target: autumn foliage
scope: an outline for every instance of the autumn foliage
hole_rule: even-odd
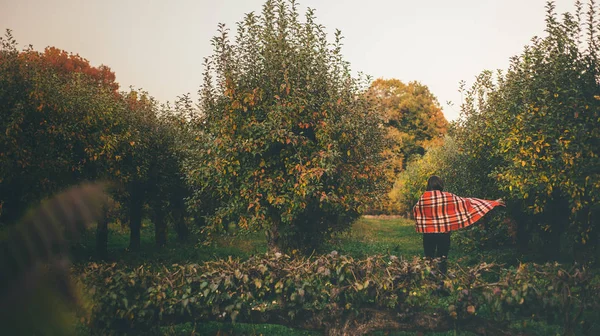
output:
[[[314,11],[308,10],[306,22],[300,22],[295,2],[267,1],[260,17],[250,13],[238,26],[238,35],[232,43],[228,29],[220,27],[218,36],[213,39],[215,54],[207,60],[201,102],[203,114],[189,167],[188,180],[198,190],[192,201],[208,197],[218,199],[220,203],[209,219],[205,232],[225,230],[231,225],[245,231],[266,230],[272,248],[293,247],[302,249],[318,246],[327,234],[347,228],[366,206],[385,191],[381,156],[383,144],[379,117],[363,94],[365,85],[351,76],[348,66],[341,57],[341,35],[336,33],[334,45],[329,46],[324,32],[314,21]]]
[[[0,118],[0,146],[2,150],[0,154],[0,205],[2,222],[10,222],[20,217],[26,207],[73,184],[86,180],[100,179],[107,176],[118,157],[116,150],[117,144],[125,139],[126,127],[119,123],[119,112],[115,90],[119,87],[114,81],[114,75],[108,67],[94,68],[83,58],[52,48],[47,48],[43,54],[29,49],[19,52],[9,32],[3,41],[0,55],[0,104],[3,112]]]
[[[386,178],[393,184],[398,184],[399,175],[407,168],[408,163],[422,156],[429,148],[441,145],[448,130],[448,123],[444,116],[435,96],[429,91],[428,87],[418,82],[411,82],[406,84],[396,79],[378,79],[372,82],[367,93],[367,97],[381,117],[383,126],[386,131],[385,138],[386,143],[383,154]],[[370,213],[403,214],[409,212],[409,207],[400,204],[397,188],[393,188],[380,202],[371,204]],[[409,201],[414,201],[412,196]],[[428,170],[432,170],[433,166]]]
[[[192,234],[206,244],[216,235],[265,231],[271,253],[243,261],[231,259],[199,264],[130,268],[94,262],[78,270],[92,300],[89,314],[81,319],[99,332],[155,331],[160,325],[213,320],[276,323],[333,334],[358,335],[380,330],[440,331],[460,328],[482,334],[515,334],[514,322],[560,323],[565,333],[588,333],[598,314],[598,285],[586,265],[522,264],[513,267],[484,263],[470,267],[457,266],[444,277],[428,262],[417,258],[411,261],[393,256],[372,256],[359,260],[333,253],[306,258],[301,252],[321,251],[328,239],[347,229],[365,211],[409,213],[432,173],[443,177],[447,190],[465,196],[506,199],[506,211],[454,236],[454,242],[468,242],[462,249],[487,249],[516,243],[521,252],[549,259],[598,260],[600,237],[600,75],[599,62],[600,29],[594,0],[586,10],[578,0],[575,13],[557,16],[552,2],[547,3],[546,36],[534,38],[503,72],[482,71],[470,88],[463,84],[462,116],[449,126],[433,93],[419,82],[354,77],[342,54],[342,34],[338,31],[330,40],[310,8],[302,21],[295,0],[267,0],[260,14],[250,13],[238,24],[235,36],[222,24],[212,42],[214,53],[207,58],[197,104],[185,93],[173,105],[161,105],[143,90],[120,91],[113,72],[105,65],[95,67],[82,57],[50,46],[40,53],[30,48],[19,50],[9,31],[0,41],[0,235],[32,205],[64,189],[89,180],[107,181],[114,188],[96,226],[98,257],[106,257],[110,222],[126,223],[130,234],[128,251],[140,249],[142,223],[147,217],[153,224],[157,249],[166,245],[170,223],[182,241]],[[5,245],[30,248],[37,236],[21,245],[17,239]],[[43,209],[40,217],[60,218]],[[34,220],[31,235],[40,233]],[[293,251],[294,258],[280,252]]]
[[[419,155],[423,155],[428,147],[441,144],[443,137],[447,132],[449,126],[435,97],[426,86],[418,82],[411,82],[406,84],[396,79],[377,79],[371,83],[368,94],[376,109],[381,115],[388,133],[387,137],[390,143],[386,149],[386,156],[388,168],[388,175],[394,178],[404,169],[409,161]]]
[[[123,213],[121,217],[132,229],[132,249],[139,247],[139,231],[142,218],[146,215],[152,216],[158,228],[157,245],[166,244],[166,223],[172,216],[180,221],[186,189],[182,187],[178,152],[174,147],[180,119],[176,114],[160,114],[157,102],[144,91],[119,92],[114,73],[106,66],[93,67],[84,58],[50,47],[41,53],[30,49],[19,51],[9,31],[3,40],[0,55],[0,102],[3,113],[0,119],[0,148],[0,221],[3,225],[17,220],[29,206],[71,185],[92,180],[110,181],[116,188],[115,199]],[[105,254],[107,239],[106,221],[102,221],[98,228],[98,247],[100,254]],[[143,214],[143,206],[151,202],[155,211],[151,214]],[[168,204],[172,204],[173,211],[165,209]],[[185,233],[180,222],[178,232]]]
[[[116,93],[120,87],[115,81],[115,75],[108,66],[102,65],[96,67],[90,66],[89,61],[76,54],[72,54],[54,47],[48,47],[41,53],[30,50],[20,54],[20,57],[25,60],[26,64],[34,64],[43,68],[53,69],[57,73],[64,76],[69,76],[74,73],[79,73],[83,74],[95,83],[101,86],[108,88]]]

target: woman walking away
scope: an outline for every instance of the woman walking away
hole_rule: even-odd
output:
[[[460,197],[450,193],[443,191],[443,181],[437,176],[431,176],[428,181],[426,191],[420,198],[413,209],[417,232],[423,233],[423,244],[425,257],[429,259],[441,258],[440,273],[445,274],[447,270],[447,259],[450,246],[450,238],[451,232],[471,225],[481,218],[488,212],[497,206],[505,206],[502,198],[495,201]]]

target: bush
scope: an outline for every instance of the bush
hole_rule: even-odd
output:
[[[562,324],[566,330],[574,330],[581,321],[591,317],[583,315],[584,311],[596,315],[592,309],[597,306],[597,286],[584,268],[576,266],[568,268],[558,264],[537,265],[525,264],[507,270],[493,264],[481,264],[467,269],[457,268],[450,278],[440,278],[435,267],[420,259],[409,261],[392,256],[376,256],[358,260],[333,253],[324,256],[294,259],[282,254],[258,256],[243,262],[231,259],[199,264],[178,265],[153,269],[144,265],[134,269],[119,268],[114,264],[91,264],[82,271],[82,280],[88,287],[94,301],[89,322],[93,329],[101,333],[141,330],[177,323],[208,320],[281,324],[303,329],[324,330],[328,333],[362,334],[379,329],[420,330],[453,330],[457,324],[464,330],[475,330],[484,326],[490,330],[506,328],[509,322],[520,320],[539,320]],[[433,294],[441,280],[450,295],[446,297]]]
[[[129,142],[127,130],[123,125],[123,107],[119,100],[114,75],[107,66],[92,67],[86,59],[51,47],[40,53],[30,48],[21,51],[8,29],[6,35],[0,38],[0,146],[0,224],[13,224],[24,214],[28,206],[78,183],[105,178],[115,171],[120,154],[118,147]]]
[[[198,127],[196,141],[190,145],[194,154],[186,164],[188,181],[195,191],[189,202],[200,205],[206,198],[217,199],[216,209],[207,216],[206,232],[223,230],[231,223],[244,230],[267,230],[270,249],[305,248],[309,251],[321,243],[326,235],[349,227],[365,208],[381,195],[386,186],[383,171],[383,130],[379,126],[381,120],[364,95],[366,81],[353,78],[347,62],[343,60],[341,52],[341,33],[336,34],[334,43],[330,44],[322,26],[315,23],[314,11],[308,10],[305,22],[300,22],[296,1],[277,0],[266,2],[261,15],[249,14],[238,25],[238,33],[234,42],[230,41],[228,29],[220,25],[219,35],[213,39],[216,53],[206,60],[206,69],[200,104],[204,115]]]
[[[455,132],[460,147],[470,159],[470,164],[482,178],[476,182],[492,193],[500,193],[507,201],[507,208],[517,222],[519,245],[524,248],[536,237],[543,241],[544,254],[551,258],[561,257],[561,242],[565,236],[575,252],[596,252],[600,235],[598,226],[600,174],[598,155],[600,130],[600,87],[598,83],[598,14],[595,10],[595,4],[591,2],[586,13],[578,0],[575,13],[565,13],[559,17],[552,1],[547,4],[545,37],[535,37],[522,53],[512,58],[509,69],[496,75],[490,71],[484,71],[469,90],[465,90],[465,98]],[[585,256],[580,254],[578,259],[583,260]]]

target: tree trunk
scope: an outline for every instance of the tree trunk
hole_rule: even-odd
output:
[[[553,227],[550,232],[546,235],[546,239],[544,247],[544,254],[549,261],[556,261],[560,260],[561,256],[561,236],[563,232],[558,227]]]
[[[281,219],[280,215],[276,209],[270,207],[269,211],[270,225],[265,232],[267,240],[268,251],[272,253],[281,252],[281,247],[280,234],[279,230],[281,223]]]
[[[139,250],[141,245],[141,227],[142,215],[143,199],[141,191],[139,188],[133,188],[130,195],[129,210],[130,236],[130,242],[129,249],[133,251]]]
[[[280,240],[279,232],[278,227],[277,225],[274,225],[266,231],[267,241],[268,248],[269,252],[280,252],[279,240]]]
[[[189,229],[185,222],[186,212],[186,206],[184,198],[187,193],[185,187],[180,187],[173,193],[170,200],[172,208],[172,212],[171,212],[174,223],[174,227],[177,234],[178,241],[182,242],[186,241],[189,237],[190,233]]]
[[[590,209],[590,213],[588,225],[592,228],[589,239],[594,257],[600,260],[600,236],[595,228],[598,228],[600,223],[600,204],[594,206]]]
[[[531,238],[529,228],[531,221],[525,218],[528,218],[522,211],[523,204],[519,202],[520,203],[509,204],[507,207],[509,211],[511,219],[515,221],[516,227],[516,239],[517,248],[520,253],[524,254],[528,253],[529,243]]]
[[[566,230],[569,220],[570,212],[569,205],[567,200],[558,189],[555,189],[552,195],[552,199],[543,215],[544,221],[550,225],[550,231],[548,237],[546,248],[546,253],[545,255],[553,261],[560,260],[561,256],[561,237]]]
[[[182,197],[174,197],[171,199],[172,209],[172,216],[174,223],[174,227],[177,234],[178,241],[182,242],[186,241],[189,237],[190,231],[185,222],[186,206]]]
[[[527,228],[527,224],[522,218],[518,220],[516,220],[516,226],[517,230],[516,235],[516,241],[518,249],[520,253],[524,254],[528,252],[529,243],[530,239],[530,234]]]
[[[18,188],[19,184],[13,184],[12,186],[8,184],[6,190],[10,190],[10,197],[6,198],[0,210],[0,224],[6,225],[9,224],[13,224],[19,220],[24,214],[27,206],[24,201],[21,200],[21,188]]]
[[[158,205],[154,210],[154,216],[153,220],[155,229],[155,242],[157,247],[162,247],[166,246],[167,240],[167,224],[165,220],[165,216],[164,209]]]
[[[107,249],[108,239],[108,225],[110,218],[108,212],[108,208],[105,206],[103,210],[103,215],[98,221],[96,233],[96,251],[97,257],[102,259],[106,257],[108,253]]]
[[[279,232],[280,220],[277,215],[271,215],[271,226],[267,229],[266,234],[267,239],[268,251],[273,253],[281,251],[280,246],[280,236]]]
[[[178,241],[182,242],[187,241],[188,237],[189,239],[190,232],[185,222],[185,218],[184,213],[183,211],[176,210],[173,215],[174,224],[177,235]]]

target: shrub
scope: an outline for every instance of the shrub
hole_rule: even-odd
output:
[[[199,125],[197,141],[192,144],[194,155],[187,164],[189,182],[196,192],[190,199],[191,204],[201,204],[205,198],[218,200],[214,213],[207,215],[206,232],[224,230],[231,222],[244,230],[266,230],[270,249],[312,248],[321,243],[326,235],[349,227],[365,208],[385,190],[382,164],[383,130],[379,126],[380,120],[364,95],[367,82],[353,78],[347,62],[343,60],[341,52],[341,34],[336,32],[334,44],[329,44],[323,27],[315,23],[314,11],[308,10],[305,22],[300,22],[296,1],[266,1],[261,15],[249,14],[238,25],[238,33],[234,43],[230,41],[228,29],[220,25],[219,35],[213,39],[215,54],[206,60],[206,70],[200,103],[204,117]]]
[[[583,320],[591,317],[582,315],[597,306],[597,286],[585,268],[575,266],[568,268],[558,264],[537,265],[523,264],[516,268],[503,269],[498,265],[484,263],[465,269],[457,267],[449,278],[440,278],[435,267],[420,259],[410,261],[391,256],[374,256],[359,260],[333,253],[311,258],[292,258],[278,253],[254,257],[244,262],[232,259],[212,262],[157,268],[142,266],[133,269],[119,268],[114,264],[91,264],[82,270],[82,280],[88,287],[94,302],[89,322],[93,329],[102,333],[132,330],[142,330],[175,323],[210,320],[281,324],[303,329],[324,330],[329,334],[362,334],[380,329],[419,330],[452,330],[457,325],[466,331],[484,327],[491,331],[506,328],[510,321],[539,320],[561,323],[566,330],[573,330]],[[446,297],[433,294],[441,280],[450,295]]]

